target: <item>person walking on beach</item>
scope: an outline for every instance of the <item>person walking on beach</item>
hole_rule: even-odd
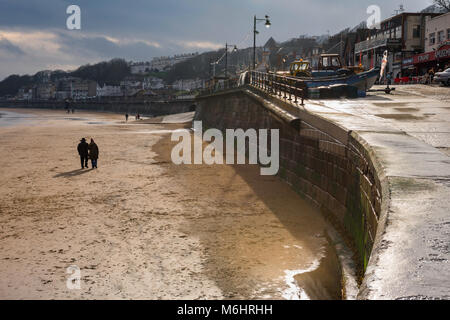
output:
[[[126,122],[128,121],[128,117],[129,117],[128,113],[125,114]]]
[[[69,112],[70,114],[70,104],[68,100],[66,98],[65,103],[65,108],[68,114]]]
[[[88,168],[88,154],[89,146],[85,138],[82,138],[79,143],[77,149],[80,157],[82,170],[83,169],[86,168],[84,167]]]
[[[95,140],[91,138],[91,140],[88,148],[89,150],[89,158],[91,159],[92,169],[97,168],[97,162],[99,154],[99,150],[97,144],[93,141]]]

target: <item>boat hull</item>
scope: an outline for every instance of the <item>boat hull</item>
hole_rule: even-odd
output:
[[[314,88],[339,84],[344,84],[356,87],[360,91],[366,91],[370,89],[374,85],[377,78],[379,74],[379,69],[372,69],[361,73],[345,76],[327,77],[305,78],[300,79],[304,80],[308,88]]]

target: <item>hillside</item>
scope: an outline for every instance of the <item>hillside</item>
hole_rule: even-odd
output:
[[[67,72],[59,70],[55,71],[41,71],[32,76],[28,75],[11,75],[0,82],[0,96],[11,95],[15,95],[21,87],[40,83],[46,80],[56,81],[65,77],[77,77],[96,81],[101,84],[105,83],[118,85],[123,79],[131,74],[129,64],[123,59],[112,59],[112,60],[91,65],[84,65],[75,70],[76,71]]]

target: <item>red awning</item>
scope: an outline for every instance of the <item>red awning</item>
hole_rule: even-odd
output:
[[[440,47],[435,51],[424,53],[413,56],[413,62],[414,64],[418,64],[425,63],[437,60],[446,59],[450,58],[450,44],[446,44]]]

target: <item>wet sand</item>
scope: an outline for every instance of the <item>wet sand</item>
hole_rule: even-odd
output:
[[[170,161],[171,147],[170,130],[181,128],[182,124],[125,124],[121,115],[98,113],[82,113],[67,115],[63,111],[41,110],[26,110],[34,116],[11,126],[0,127],[0,143],[2,155],[0,159],[0,298],[7,299],[238,299],[246,298],[253,299],[340,298],[340,272],[327,240],[325,230],[330,227],[318,212],[310,207],[284,183],[276,177],[260,176],[258,166],[201,165],[177,166]],[[99,170],[81,170],[75,147],[81,137],[94,138],[100,149]],[[82,278],[80,290],[68,290],[66,269],[72,265],[79,266]]]

